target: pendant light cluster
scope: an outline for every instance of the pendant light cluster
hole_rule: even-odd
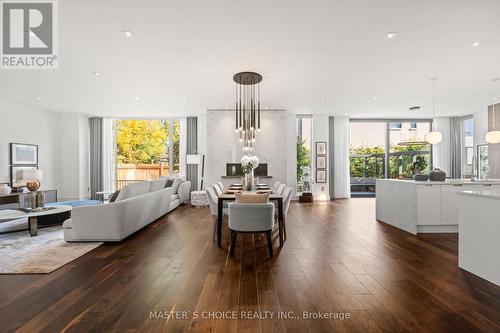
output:
[[[243,143],[243,151],[252,151],[254,144],[256,141],[256,133],[260,131],[261,127],[260,91],[260,83],[262,80],[262,75],[254,72],[241,72],[234,75],[233,79],[236,84],[235,93],[235,130],[239,135],[239,141]]]
[[[442,133],[435,128],[435,121],[433,120],[432,125],[431,132],[428,133],[425,138],[428,143],[431,144],[437,144],[441,142],[442,140]],[[435,118],[435,85],[438,78],[432,78],[433,86],[433,119]]]
[[[491,130],[487,132],[485,137],[485,141],[490,144],[495,144],[500,143],[500,130],[495,130],[496,125],[495,120],[495,108],[497,101],[495,97],[492,108],[492,130]],[[499,80],[497,79],[493,79],[492,82],[494,83]]]

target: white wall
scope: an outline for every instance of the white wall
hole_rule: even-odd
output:
[[[9,182],[9,157],[9,143],[13,142],[37,144],[39,148],[39,168],[43,170],[43,178],[41,182],[41,189],[57,189],[59,200],[76,199],[87,197],[88,191],[89,170],[88,165],[88,120],[86,116],[75,114],[66,114],[54,112],[0,98],[0,182]]]
[[[313,176],[315,183],[313,186],[313,195],[315,200],[329,200],[329,185],[330,181],[329,176],[329,171],[331,167],[329,161],[329,132],[329,114],[318,114],[313,116],[313,144],[312,148],[313,154],[312,153],[313,159],[312,163],[313,165]],[[316,153],[315,149],[317,141],[322,141],[327,142],[327,153],[326,157],[327,163],[327,183],[316,183]]]
[[[242,144],[238,142],[238,137],[234,129],[234,111],[215,110],[213,111],[207,111],[206,162],[206,172],[205,183],[208,187],[221,180],[226,184],[237,181],[236,179],[221,179],[221,176],[226,174],[226,163],[238,163],[243,155],[242,150]],[[289,179],[287,162],[288,140],[289,132],[287,128],[290,124],[286,111],[276,111],[266,110],[262,115],[261,125],[262,131],[258,134],[253,154],[259,157],[261,163],[268,163],[268,172],[272,179],[261,179],[262,182],[267,182],[271,184],[277,181],[288,184]],[[204,137],[199,136],[200,144]],[[294,147],[295,141],[290,144]]]
[[[12,142],[34,144],[39,145],[39,168],[43,170],[43,178],[41,181],[42,188],[50,189],[57,188],[58,183],[57,172],[57,167],[58,163],[56,157],[58,153],[57,147],[60,138],[58,132],[59,127],[58,114],[22,104],[3,99],[0,99],[0,183],[10,182],[10,159],[9,144]]]

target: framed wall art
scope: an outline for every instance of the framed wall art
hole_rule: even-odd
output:
[[[10,165],[38,165],[38,146],[32,144],[10,143]]]

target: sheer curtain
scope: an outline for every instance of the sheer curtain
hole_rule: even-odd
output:
[[[103,152],[102,148],[103,126],[103,119],[99,117],[89,117],[90,137],[90,193],[91,199],[98,199],[96,193],[97,192],[102,191],[102,162]]]
[[[103,154],[102,159],[102,191],[111,192],[115,191],[115,179],[116,157],[114,138],[113,119],[109,118],[104,118],[103,121],[102,149]]]
[[[451,117],[450,120],[450,172],[451,170],[450,178],[462,178],[462,173],[461,169],[462,159],[461,130],[461,117]]]
[[[349,117],[334,117],[333,122],[333,162],[329,165],[333,165],[334,183],[333,190],[334,188],[334,198],[338,199],[343,198],[350,198],[350,183],[349,160]]]

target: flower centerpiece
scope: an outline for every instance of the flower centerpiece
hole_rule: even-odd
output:
[[[245,176],[245,183],[244,185],[246,190],[249,191],[254,189],[254,169],[258,167],[259,163],[259,160],[257,156],[248,156],[244,155],[241,159],[242,170]]]

